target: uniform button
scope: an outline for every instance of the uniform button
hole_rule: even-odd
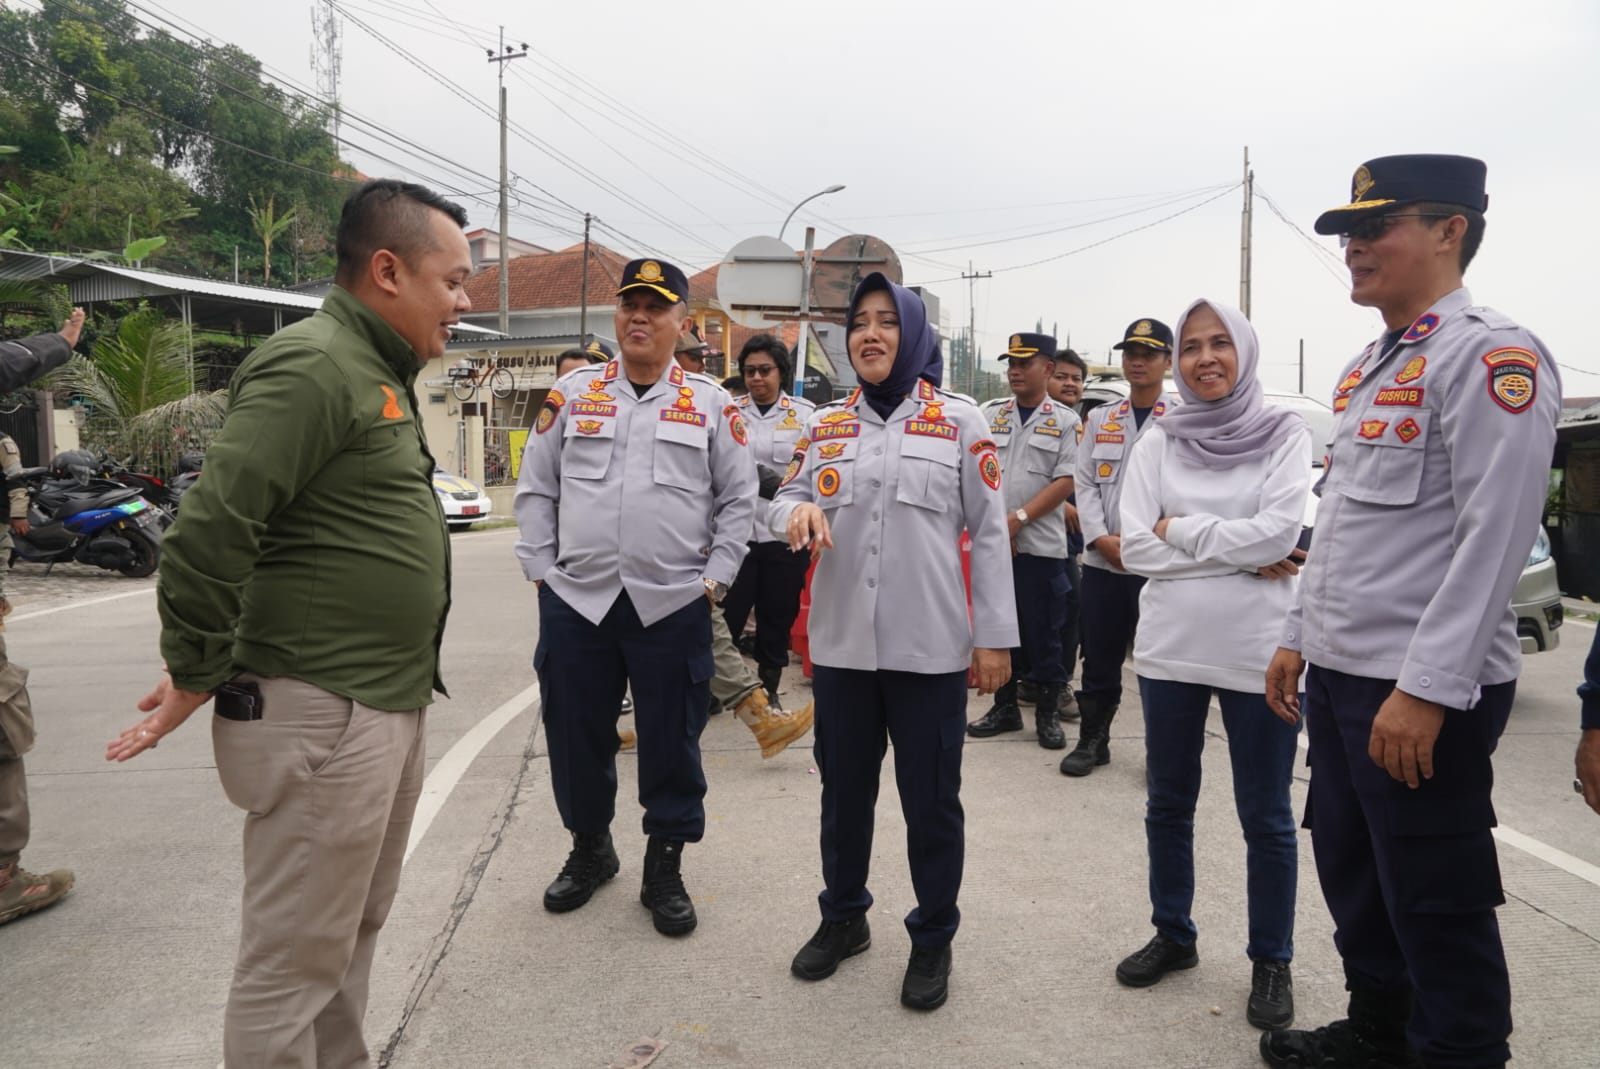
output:
[[[871,515],[871,519],[874,521],[878,521],[880,518],[880,512],[874,511]]]
[[[1290,640],[1294,640],[1298,637],[1295,632],[1289,631],[1286,637]]]
[[[882,450],[878,447],[874,447],[874,448],[870,450],[869,455],[873,456],[877,456],[881,454]]]
[[[1419,677],[1418,681],[1420,686],[1427,687],[1431,685],[1431,680],[1429,676],[1424,675]]]
[[[873,488],[880,488],[882,483],[878,480],[873,480],[871,484]]]
[[[875,588],[876,584],[876,580],[869,578],[866,582],[867,588]]]
[[[874,546],[869,549],[870,554],[875,556],[879,553],[878,547]]]

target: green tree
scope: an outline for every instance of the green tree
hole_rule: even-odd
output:
[[[263,245],[263,284],[270,284],[272,244],[295,221],[296,209],[291,208],[284,214],[275,214],[274,195],[267,195],[265,206],[258,205],[255,197],[252,193],[249,197],[249,216],[255,233]]]
[[[191,339],[185,327],[166,319],[153,309],[142,308],[124,318],[113,334],[100,336],[91,361],[76,355],[57,375],[61,384],[85,404],[88,415],[82,431],[85,445],[121,456],[133,455],[137,462],[159,473],[172,473],[182,453],[204,451],[220,428],[226,409],[226,391],[198,391],[196,370],[191,363]]]

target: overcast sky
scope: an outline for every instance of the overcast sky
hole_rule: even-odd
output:
[[[573,209],[592,212],[614,231],[596,237],[622,253],[664,253],[690,270],[711,265],[742,237],[774,233],[792,204],[836,182],[848,187],[805,208],[785,236],[794,245],[811,222],[823,244],[847,233],[874,233],[901,251],[907,284],[929,284],[953,328],[966,324],[969,286],[957,278],[969,263],[994,275],[973,287],[980,344],[992,356],[1008,334],[1042,320],[1084,353],[1101,359],[1130,320],[1150,315],[1170,322],[1197,295],[1238,303],[1241,191],[1242,152],[1248,144],[1258,190],[1288,216],[1284,223],[1259,196],[1255,216],[1253,311],[1269,385],[1293,388],[1299,341],[1305,340],[1307,392],[1326,396],[1341,365],[1382,329],[1376,312],[1351,306],[1336,239],[1306,237],[1318,212],[1347,200],[1351,172],[1366,158],[1404,152],[1452,152],[1485,158],[1491,199],[1485,245],[1467,279],[1475,295],[1538,332],[1565,366],[1600,372],[1589,319],[1600,216],[1590,207],[1600,162],[1600,5],[1587,0],[1394,0],[1381,6],[1259,0],[1080,2],[847,2],[533,3],[496,0],[337,0],[344,10],[341,99],[348,110],[453,160],[470,175],[384,149],[414,176],[485,196],[468,204],[475,224],[492,226],[497,123],[377,40],[357,19],[433,67],[493,113],[496,75],[484,57],[498,27],[535,51],[506,75],[513,122],[612,187],[580,175],[517,133],[510,138],[510,170],[519,177],[515,236],[558,248],[578,239]],[[255,53],[274,71],[311,83],[309,0],[273,9],[232,0],[136,0]],[[1600,375],[1566,371],[1567,395],[1600,394]],[[347,154],[372,175],[401,171],[356,148]],[[375,150],[379,140],[351,122],[345,136]]]

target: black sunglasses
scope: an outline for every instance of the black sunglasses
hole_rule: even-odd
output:
[[[1408,218],[1427,219],[1448,219],[1450,215],[1442,213],[1389,213],[1365,219],[1353,225],[1345,232],[1340,235],[1340,247],[1347,247],[1352,240],[1371,241],[1381,238],[1395,221]]]

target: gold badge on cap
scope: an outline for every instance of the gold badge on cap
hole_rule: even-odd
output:
[[[1374,186],[1375,182],[1366,166],[1362,165],[1355,172],[1352,181],[1352,200],[1359,201]]]
[[[1022,348],[1022,340],[1021,335],[1012,335],[1009,344],[1009,348],[1014,350]]]
[[[657,283],[664,280],[664,275],[659,264],[651,259],[642,264],[636,277],[640,281],[647,283]]]
[[[1153,334],[1153,328],[1150,320],[1141,320],[1134,327],[1132,333],[1135,336],[1147,336]]]

